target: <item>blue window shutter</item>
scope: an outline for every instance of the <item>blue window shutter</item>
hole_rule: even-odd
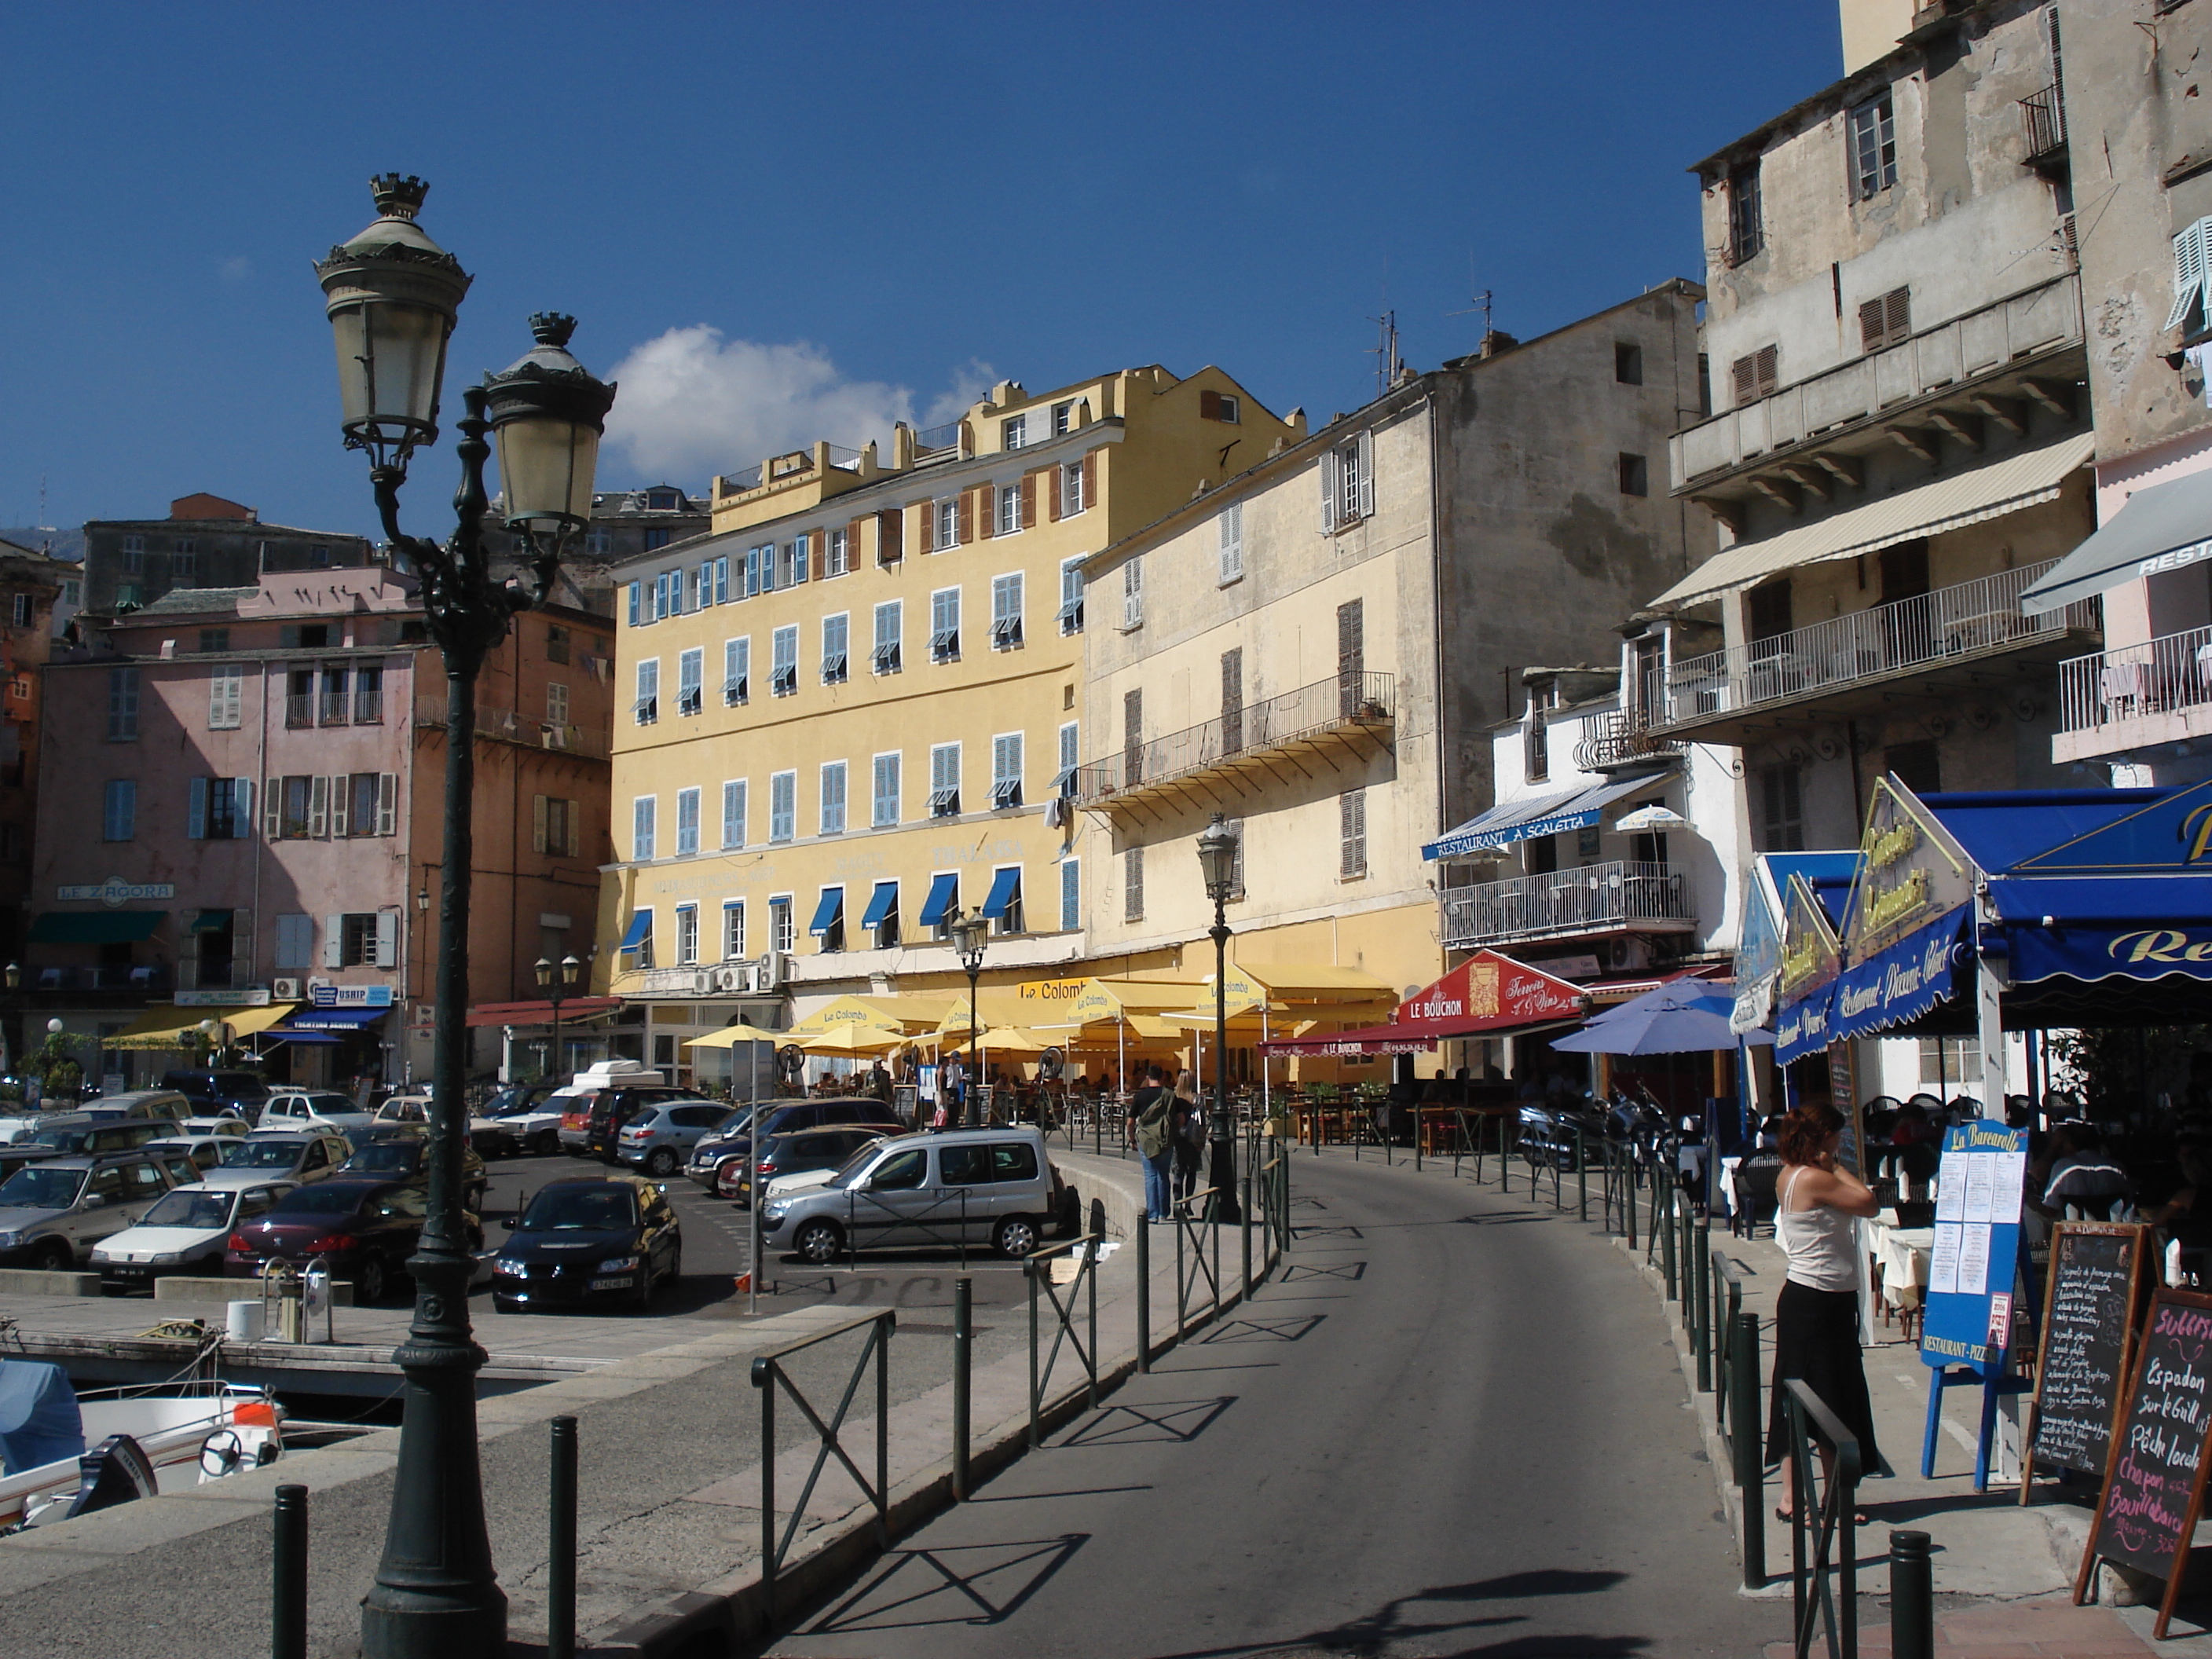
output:
[[[633,580],[628,585],[628,624],[634,628],[641,625],[642,600],[641,594],[641,582]]]
[[[187,835],[190,839],[204,839],[206,834],[208,780],[203,777],[194,777],[190,781]]]

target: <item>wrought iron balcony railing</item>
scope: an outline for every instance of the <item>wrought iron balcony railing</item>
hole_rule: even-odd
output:
[[[1617,930],[1656,923],[1662,931],[1680,931],[1694,926],[1696,919],[1685,875],[1669,864],[1631,860],[1614,860],[1444,890],[1439,896],[1443,944],[1451,948],[1471,948],[1508,940]]]
[[[2059,665],[2062,732],[2092,731],[2115,722],[2177,712],[2186,708],[2212,706],[2212,627],[2199,627],[2142,643],[2075,658]]]
[[[1348,672],[1255,703],[1247,704],[1207,721],[1136,744],[1075,769],[1068,793],[1079,806],[1097,806],[1175,784],[1218,768],[1264,761],[1269,756],[1299,744],[1354,732],[1386,733],[1395,726],[1395,676],[1379,673]]]

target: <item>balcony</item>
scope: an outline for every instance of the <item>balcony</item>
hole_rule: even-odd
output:
[[[575,725],[530,720],[510,709],[479,707],[476,711],[476,734],[479,740],[504,742],[524,747],[555,750],[587,759],[605,760],[609,755],[607,734]],[[444,730],[447,720],[447,704],[443,699],[419,698],[415,700],[415,724],[418,727]]]
[[[1572,753],[1576,769],[1585,772],[1606,772],[1659,767],[1679,758],[1686,751],[1682,744],[1656,736],[1639,716],[1614,713],[1588,720]]]
[[[1215,802],[1222,787],[1245,792],[1287,767],[1298,774],[1297,757],[1340,749],[1358,753],[1389,746],[1395,736],[1395,676],[1354,672],[1319,682],[1139,744],[1075,769],[1069,779],[1069,794],[1078,806],[1110,814],[1126,810],[1158,816],[1174,800]]]
[[[2063,763],[2212,736],[2212,627],[2200,627],[2139,644],[2072,659],[2059,665],[2060,728],[2053,739],[2053,763]]]
[[[2069,148],[2062,89],[2054,83],[2021,100],[2025,149],[2021,164],[2039,173],[2047,173],[2063,167]]]
[[[1443,943],[1448,948],[1469,949],[1518,940],[1626,932],[1682,933],[1693,930],[1696,921],[1684,874],[1668,864],[1629,860],[1612,860],[1545,874],[1527,876],[1444,890],[1439,896]]]
[[[1862,356],[1679,432],[1668,441],[1674,494],[1704,494],[1739,474],[1799,464],[1786,475],[1797,486],[1826,495],[1856,469],[1844,460],[1834,470],[1814,461],[1812,452],[1858,434],[1872,440],[1905,415],[1935,416],[1937,404],[1956,405],[1942,415],[1955,426],[1987,417],[2025,432],[2026,415],[2014,393],[2055,410],[2072,410],[2069,370],[2079,376],[2084,340],[2079,277],[2069,272],[1910,337],[1894,346]]]
[[[2018,597],[2057,562],[2053,561],[2010,570],[1846,615],[1756,642],[1682,660],[1648,676],[1644,696],[1654,732],[1706,743],[1740,744],[1758,730],[1778,728],[1790,713],[1798,720],[1838,718],[1882,708],[1908,681],[1917,694],[1970,694],[2027,669],[2055,664],[2100,631],[2100,607],[2094,599],[2040,616],[2021,614]]]

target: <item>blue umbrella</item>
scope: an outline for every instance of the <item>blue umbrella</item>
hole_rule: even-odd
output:
[[[1553,1049],[1625,1055],[1641,1055],[1735,1049],[1740,1041],[1751,1045],[1772,1044],[1773,1035],[1760,1030],[1738,1035],[1729,1024],[1735,1000],[1708,981],[1686,979],[1671,981],[1590,1019],[1581,1030],[1551,1042]]]

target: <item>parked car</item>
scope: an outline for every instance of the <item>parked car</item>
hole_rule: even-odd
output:
[[[196,1183],[203,1178],[205,1167],[196,1161],[186,1148],[172,1141],[159,1140],[147,1143],[140,1151],[160,1164],[173,1187]]]
[[[344,1137],[331,1130],[256,1133],[240,1139],[227,1149],[223,1163],[204,1177],[210,1185],[249,1186],[280,1179],[313,1183],[327,1179],[351,1153],[352,1147]]]
[[[220,1166],[227,1152],[239,1142],[240,1138],[210,1135],[173,1135],[147,1142],[142,1150],[153,1156],[174,1155],[185,1158],[197,1171],[205,1171]],[[187,1178],[187,1182],[197,1182],[200,1176],[197,1174]]]
[[[161,1086],[185,1095],[200,1112],[216,1109],[230,1111],[253,1122],[270,1091],[262,1073],[249,1069],[198,1068],[165,1072]]]
[[[1039,1130],[1030,1125],[900,1136],[856,1156],[823,1186],[772,1198],[761,1207],[763,1237],[766,1248],[792,1251],[810,1264],[825,1265],[849,1249],[987,1243],[1001,1255],[1016,1259],[1031,1252],[1061,1217],[1063,1188]]]
[[[903,1133],[908,1127],[888,1104],[868,1097],[834,1097],[823,1099],[763,1103],[763,1133],[772,1137],[811,1127],[851,1124],[873,1126],[884,1134]],[[720,1165],[731,1158],[744,1156],[750,1150],[753,1109],[739,1109],[726,1123],[696,1146],[684,1171],[690,1178],[710,1189],[715,1188]]]
[[[386,1180],[401,1180],[427,1189],[429,1140],[427,1133],[405,1127],[386,1126],[360,1140],[334,1173],[344,1176],[374,1176]],[[465,1148],[463,1167],[464,1204],[471,1212],[481,1213],[488,1183],[483,1161],[473,1148]]]
[[[241,1137],[249,1133],[252,1126],[243,1118],[233,1114],[223,1114],[217,1115],[200,1115],[185,1118],[176,1127],[179,1132],[194,1136]]]
[[[613,1135],[640,1103],[688,1097],[688,1091],[671,1086],[662,1072],[633,1060],[609,1060],[573,1075],[571,1083],[547,1099],[546,1109],[554,1109],[556,1104],[562,1115],[557,1138],[562,1149],[575,1155],[610,1156]],[[603,1097],[620,1096],[621,1117],[608,1132],[607,1147],[599,1147],[592,1142],[592,1113]]]
[[[0,1145],[0,1182],[19,1170],[27,1164],[46,1161],[63,1155],[54,1148],[27,1143],[19,1143],[9,1145]]]
[[[758,1169],[763,1188],[783,1177],[817,1173],[824,1182],[856,1154],[884,1140],[888,1132],[880,1127],[832,1126],[810,1128],[766,1137],[762,1143]],[[722,1161],[714,1188],[715,1195],[750,1206],[751,1200],[750,1151]]]
[[[222,1188],[192,1183],[174,1188],[154,1202],[137,1224],[106,1238],[92,1249],[89,1265],[100,1274],[102,1291],[124,1291],[150,1285],[157,1278],[198,1271],[222,1277],[227,1240],[236,1224],[269,1212],[293,1184],[278,1182],[241,1188]]]
[[[612,1301],[646,1310],[662,1285],[678,1281],[681,1273],[681,1230],[672,1206],[659,1186],[633,1176],[554,1181],[539,1190],[520,1216],[504,1224],[511,1234],[496,1255],[494,1281],[495,1307],[501,1312]]]
[[[736,1115],[727,1105],[694,1097],[646,1105],[622,1127],[617,1139],[617,1156],[622,1162],[642,1168],[647,1174],[660,1179],[673,1174],[682,1166],[686,1152],[702,1139]]]
[[[390,1096],[376,1109],[369,1127],[374,1130],[397,1127],[426,1133],[429,1126],[432,1097],[427,1088]],[[469,1143],[480,1157],[494,1157],[514,1149],[507,1126],[471,1115],[469,1128]]]
[[[169,1121],[143,1118],[100,1117],[87,1112],[56,1115],[46,1120],[24,1144],[43,1146],[69,1154],[98,1154],[136,1149],[168,1134],[173,1127]]]
[[[89,1115],[122,1119],[181,1121],[193,1113],[193,1103],[191,1097],[176,1090],[167,1088],[136,1091],[98,1097],[81,1109]]]
[[[24,1266],[66,1272],[85,1259],[94,1244],[136,1224],[172,1183],[160,1163],[140,1152],[107,1155],[60,1157],[27,1165],[0,1184],[0,1266]]]
[[[559,1131],[562,1113],[555,1099],[563,1085],[550,1082],[512,1085],[499,1091],[485,1105],[482,1116],[502,1126],[518,1151],[543,1155],[560,1151]]]
[[[321,1260],[334,1278],[352,1282],[356,1304],[379,1303],[405,1273],[404,1264],[413,1253],[425,1221],[425,1194],[419,1186],[372,1178],[348,1177],[295,1188],[265,1214],[234,1228],[226,1242],[225,1273],[232,1278],[256,1278],[267,1261],[279,1258],[303,1267]],[[481,1249],[481,1231],[471,1216],[467,1225],[471,1246]]]
[[[374,1121],[374,1114],[360,1109],[351,1097],[339,1091],[273,1091],[264,1105],[255,1127],[262,1130],[331,1127],[352,1136],[368,1130]]]

